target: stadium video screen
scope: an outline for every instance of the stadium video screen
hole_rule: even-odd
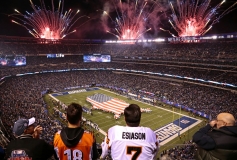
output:
[[[94,54],[92,55],[83,55],[83,62],[111,62],[111,55],[104,55],[98,54]]]
[[[64,56],[64,54],[47,54],[47,58],[63,58]]]
[[[11,66],[25,66],[26,64],[26,57],[22,55],[0,55],[0,67]]]

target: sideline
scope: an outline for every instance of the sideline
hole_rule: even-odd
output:
[[[149,105],[153,107],[155,107],[169,112],[184,116],[188,117],[192,119],[199,120],[199,119],[194,118],[187,115],[182,114],[177,112],[166,109],[161,107],[152,105],[148,103],[144,102],[134,99],[132,99],[132,100],[142,103]],[[102,88],[99,89],[115,94],[117,93],[113,92],[112,92]],[[120,96],[127,98],[126,96],[118,94]]]
[[[99,127],[97,128],[99,128],[99,132],[106,136],[107,135],[106,132]],[[59,100],[50,94],[48,94],[49,96],[55,100],[55,101],[60,102]],[[93,126],[89,123],[86,124],[90,124],[88,125]],[[81,117],[85,119],[87,119],[83,117],[83,116]]]
[[[187,115],[173,111],[157,106],[152,105],[148,103],[144,102],[134,99],[131,100],[133,100],[141,103],[146,104],[150,106],[158,108],[163,110],[166,111],[177,114],[182,116],[189,117],[189,118],[197,120],[198,121],[188,127],[184,129],[181,132],[180,130],[180,134],[182,134],[187,131],[191,129],[202,122],[203,121],[196,118],[191,117]],[[161,146],[164,145],[174,139],[178,137],[178,132],[177,135],[175,134],[167,139],[160,143]],[[101,90],[115,94],[117,94],[117,93],[111,91],[98,87],[96,88],[99,88]],[[107,135],[105,131],[100,128],[99,127],[99,132],[106,136]],[[49,95],[49,96],[58,102],[59,102],[59,100],[50,94]],[[118,95],[123,97],[127,98],[126,96],[118,94]]]
[[[61,102],[59,100],[50,94],[48,94],[49,96],[57,102]]]

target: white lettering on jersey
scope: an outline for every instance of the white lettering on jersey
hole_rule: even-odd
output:
[[[148,159],[152,159],[157,156],[156,155],[158,151],[159,147],[159,141],[156,135],[150,128],[144,127],[129,127],[119,126],[115,126],[110,128],[108,132],[108,136],[102,144],[102,157],[104,157],[108,154],[108,150],[110,150],[112,159],[124,159],[122,160],[133,159],[141,160]]]
[[[80,150],[75,149],[75,150],[68,149],[64,151],[64,155],[68,156],[67,157],[67,160],[82,160],[83,154]]]

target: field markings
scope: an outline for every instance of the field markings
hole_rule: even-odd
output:
[[[50,94],[49,95],[49,96],[58,102],[62,102],[60,100]],[[99,127],[99,132],[106,136],[106,132]]]
[[[162,118],[162,120],[159,120],[156,117],[152,119],[150,117],[148,121],[145,121],[145,123],[149,122],[149,121],[152,121],[150,122],[150,126],[156,125],[157,123],[163,122],[163,121],[167,121],[167,119],[174,119],[172,118],[173,116],[171,115],[171,116],[167,116],[167,117],[165,115],[171,114],[169,113],[164,114],[164,117],[166,117],[166,118]],[[156,121],[154,121],[155,119]],[[153,122],[155,122],[154,124]],[[162,127],[161,125],[160,127]],[[144,123],[144,120],[143,123]],[[158,120],[158,121],[157,120]]]
[[[152,105],[148,103],[144,102],[134,99],[132,99],[132,100],[142,103],[147,104],[147,105],[155,107],[169,112],[184,116],[194,119],[199,120],[199,119],[194,118],[184,114],[173,111],[171,111],[167,109],[157,106]],[[106,90],[102,88],[99,89],[115,94],[116,94],[116,93]],[[127,97],[123,95],[119,95],[126,98],[127,98]]]
[[[180,131],[180,135],[184,133],[194,127],[202,122],[203,121],[199,120],[198,121],[188,127],[187,127],[184,129]],[[178,132],[176,136],[176,134],[172,136],[160,143],[160,145],[164,145],[170,141],[178,137]]]
[[[108,128],[108,129],[113,126],[115,125],[110,126],[112,125],[107,122],[108,121],[112,121],[113,119],[108,119],[107,116],[102,117],[104,118],[100,118],[100,120],[97,120],[96,123],[101,123],[99,124],[103,126],[103,128]],[[117,121],[119,121],[118,119]],[[114,120],[115,120],[116,119],[114,119]]]
[[[191,118],[196,120],[198,121],[188,127],[182,130],[180,133],[181,134],[196,126],[197,125],[203,121],[198,119],[197,119],[184,114],[173,111],[157,106],[152,105],[148,103],[144,102],[143,102],[135,99],[131,99],[134,101],[138,101],[137,102],[145,104],[149,106],[150,106],[166,111],[174,114]],[[105,116],[103,119],[102,117],[99,121],[99,122],[101,121],[105,121],[100,123],[102,124],[104,128],[107,128],[112,125],[110,124],[108,124],[107,121],[108,120]],[[174,135],[164,141],[160,143],[160,145],[164,145],[175,138],[177,138],[177,135]],[[109,91],[102,88],[97,87],[101,90],[106,91],[104,92],[109,92],[113,94],[117,95],[115,92]],[[162,114],[163,113],[162,111],[158,117],[161,118],[165,116],[163,115],[167,115],[169,113],[165,114],[166,113]],[[104,135],[106,135],[106,132],[100,128],[99,127],[99,131]],[[159,122],[166,120],[164,119],[169,119],[171,116],[164,118],[163,119],[158,121]],[[50,94],[49,93],[50,97],[51,97],[57,101],[59,101],[59,100]],[[156,119],[155,117],[154,119],[150,119],[147,121],[143,121],[143,123],[146,123],[155,119]],[[156,120],[154,124],[152,122],[152,126],[153,125],[157,124],[157,121]],[[129,98],[123,95],[118,95],[121,96],[127,98]],[[108,125],[103,125],[103,124],[107,124]],[[81,102],[80,100],[79,102]],[[162,116],[160,116],[161,114]],[[181,118],[180,116],[179,118]],[[161,127],[163,127],[162,125]],[[157,129],[159,129],[158,127]]]
[[[194,127],[202,122],[203,121],[189,116],[187,116],[187,115],[172,111],[169,110],[161,107],[152,105],[148,103],[144,102],[134,99],[132,99],[132,100],[142,103],[147,104],[147,105],[155,107],[169,112],[177,114],[183,116],[191,118],[196,120],[198,121],[188,127],[180,131],[180,134],[182,134],[187,131]],[[170,141],[176,138],[177,138],[178,134],[177,136],[176,134],[172,136],[164,141],[160,143],[160,145],[164,145]],[[114,92],[109,91],[102,88],[99,89],[115,94]],[[124,97],[126,98],[128,97],[121,95],[119,95]]]

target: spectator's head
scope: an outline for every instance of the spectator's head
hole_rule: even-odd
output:
[[[17,137],[22,135],[23,134],[31,134],[31,136],[34,132],[34,128],[35,128],[34,124],[35,122],[35,118],[33,117],[29,119],[21,119],[17,120],[14,124],[13,131],[14,135],[17,136]]]
[[[131,127],[138,127],[140,123],[141,117],[141,111],[139,106],[135,104],[130,104],[129,106],[125,108],[124,113],[126,124]]]
[[[80,122],[82,117],[82,108],[80,104],[74,103],[72,103],[68,106],[67,111],[67,119],[69,124],[73,125],[80,126]]]
[[[235,124],[235,119],[233,115],[229,113],[220,113],[217,117],[217,128],[219,129],[220,127],[227,126],[234,126]]]

